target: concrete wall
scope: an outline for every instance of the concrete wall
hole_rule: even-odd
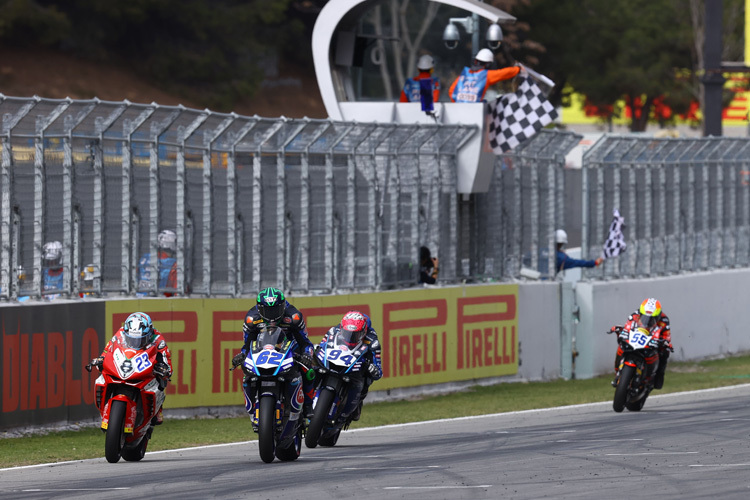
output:
[[[525,380],[548,380],[561,377],[561,284],[554,282],[540,282],[536,283],[525,283],[519,286],[519,366],[518,377]]]
[[[670,318],[672,329],[672,341],[675,351],[671,359],[680,361],[699,359],[719,355],[735,354],[750,351],[750,308],[747,301],[750,296],[750,269],[736,269],[652,279],[639,281],[579,282],[575,289],[576,302],[580,309],[580,321],[576,329],[576,345],[579,355],[576,360],[575,378],[588,378],[613,371],[616,342],[613,336],[603,333],[613,325],[623,323],[646,297],[655,297],[660,300],[664,311]]]

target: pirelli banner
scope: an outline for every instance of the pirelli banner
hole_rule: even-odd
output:
[[[348,310],[357,309],[369,314],[381,341],[384,377],[372,386],[373,391],[515,374],[518,370],[518,285],[497,285],[426,289],[349,295],[287,298],[305,315],[311,342],[318,344],[327,330],[336,324]],[[107,302],[106,310],[109,333],[119,327],[129,313],[138,310],[148,313],[169,344],[174,368],[172,383],[168,388],[167,406],[171,408],[203,406],[239,405],[244,403],[241,393],[242,374],[240,370],[229,371],[232,358],[242,346],[242,322],[247,311],[255,302],[245,299],[151,299],[145,300]]]
[[[170,298],[21,306],[0,308],[2,319],[2,427],[64,420],[96,414],[93,404],[94,377],[83,370],[83,364],[98,354],[130,312],[143,311],[150,315],[156,327],[165,337],[171,350],[174,373],[167,391],[166,408],[184,408],[206,406],[243,405],[241,370],[229,371],[232,358],[242,346],[242,323],[247,310],[255,304],[249,299],[192,299]],[[518,285],[478,286],[467,287],[418,289],[367,294],[288,298],[305,316],[311,341],[317,345],[326,331],[337,323],[348,310],[357,309],[369,314],[381,341],[384,377],[372,386],[373,391],[516,374],[518,369]]]

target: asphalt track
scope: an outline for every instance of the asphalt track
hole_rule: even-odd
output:
[[[750,499],[750,451],[747,444],[750,425],[750,384],[728,388],[651,397],[641,412],[613,413],[612,402],[366,429],[344,432],[334,448],[303,449],[297,462],[264,464],[259,458],[256,442],[148,453],[142,462],[109,464],[103,458],[58,464],[0,470],[0,499],[117,499],[121,498],[196,499],[222,498],[327,500],[348,498],[367,499],[515,499],[564,498],[587,499],[616,498],[701,499]]]

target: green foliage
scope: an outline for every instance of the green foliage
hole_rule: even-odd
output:
[[[697,100],[698,79],[700,72],[697,61],[694,30],[691,18],[691,6],[695,5],[702,17],[703,2],[694,3],[689,0],[584,0],[577,2],[562,2],[555,0],[531,0],[517,4],[512,13],[529,25],[529,30],[524,35],[538,44],[525,43],[519,51],[522,60],[537,60],[539,70],[559,83],[552,97],[554,104],[567,103],[563,88],[572,88],[585,95],[589,103],[601,109],[610,109],[613,117],[622,114],[616,103],[623,99],[632,102],[639,100],[643,106],[642,114],[631,122],[631,131],[644,130],[651,113],[651,105],[660,99],[678,113],[687,111],[691,101]],[[732,31],[723,36],[729,46],[735,47],[734,39],[741,38],[741,25],[730,19],[724,22]],[[740,0],[728,0],[724,3],[725,15],[741,11]]]
[[[352,428],[360,428],[419,421],[498,413],[596,402],[611,401],[614,392],[610,384],[611,374],[587,380],[559,380],[548,382],[506,383],[489,386],[477,386],[461,392],[406,401],[383,402],[368,404],[364,407],[361,420],[353,423]],[[76,431],[69,431],[0,440],[0,468],[99,457],[103,456],[104,437],[99,428]],[[153,451],[203,445],[249,441],[257,439],[250,426],[249,417],[239,418],[168,420],[156,429],[147,450]],[[750,383],[750,355],[697,362],[671,362],[668,367],[664,388],[654,394],[660,394]]]
[[[0,40],[7,45],[24,46],[37,44],[46,45],[52,45],[60,42],[70,31],[70,23],[66,15],[58,10],[55,5],[45,6],[43,2],[37,2],[33,0],[0,0]]]
[[[146,76],[163,88],[221,111],[229,111],[234,103],[255,93],[266,72],[277,69],[277,55],[303,31],[298,21],[288,19],[291,0],[211,0],[108,0],[77,0],[57,1],[7,0],[3,6],[3,17],[0,23],[0,41],[63,48],[93,60],[116,60]]]

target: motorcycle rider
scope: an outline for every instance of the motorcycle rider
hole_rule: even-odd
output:
[[[287,301],[282,291],[275,288],[270,287],[261,290],[258,294],[256,300],[256,305],[247,312],[243,326],[244,343],[240,353],[234,356],[231,364],[236,367],[241,365],[249,352],[251,343],[255,341],[263,328],[274,327],[279,327],[288,335],[292,335],[297,343],[297,354],[305,356],[309,359],[309,364],[303,368],[307,371],[313,367],[312,355],[314,350],[312,344],[308,338],[305,321],[302,313]],[[314,395],[314,382],[309,378],[303,375],[303,390],[304,394],[303,415],[307,417],[312,416],[312,402]]]
[[[654,388],[659,389],[663,388],[664,376],[670,352],[674,351],[671,341],[671,330],[669,317],[663,313],[660,301],[655,298],[647,298],[642,302],[637,310],[629,316],[628,320],[623,327],[612,327],[611,331],[618,333],[618,347],[615,360],[615,374],[619,371],[620,360],[623,353],[622,342],[627,342],[631,330],[641,327],[650,331],[653,329],[654,335],[649,345],[658,350],[658,364],[654,378]],[[645,359],[650,372],[653,370],[653,364],[657,362],[656,356]],[[611,385],[616,386],[617,376]]]
[[[355,347],[363,338],[363,343],[369,347],[363,358],[367,364],[367,369],[363,378],[352,377],[347,402],[340,415],[340,421],[345,421],[349,415],[353,413],[352,420],[357,421],[360,417],[363,402],[367,395],[372,382],[382,377],[381,354],[381,348],[376,331],[372,327],[371,318],[362,312],[353,310],[346,313],[339,324],[329,329],[319,345],[319,349],[323,349],[328,341],[342,332],[348,336],[347,345],[351,348]]]
[[[90,364],[97,367],[100,371],[107,353],[112,353],[117,345],[127,349],[143,350],[152,344],[157,344],[157,362],[153,368],[153,372],[159,381],[159,386],[162,391],[166,388],[166,383],[170,378],[173,371],[170,351],[162,334],[154,327],[150,316],[142,312],[136,312],[129,315],[121,327],[107,344],[99,357],[93,359]],[[162,407],[152,421],[152,425],[159,425],[163,423]]]

